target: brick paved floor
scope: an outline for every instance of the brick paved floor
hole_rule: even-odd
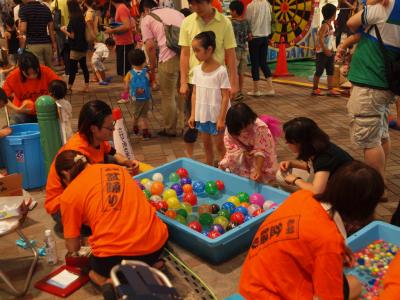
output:
[[[348,130],[348,118],[346,114],[346,98],[311,97],[309,89],[278,84],[276,88],[277,96],[269,98],[246,98],[245,102],[251,106],[257,113],[264,113],[273,115],[285,121],[297,116],[306,116],[315,120],[330,136],[332,140],[351,154],[354,158],[361,159],[361,152],[350,144]],[[156,132],[160,129],[162,119],[160,113],[160,92],[154,92],[154,108],[149,115],[152,131],[155,137],[149,141],[142,141],[138,138],[132,138],[132,143],[135,154],[138,159],[156,166],[184,156],[184,145],[181,138],[166,138],[156,137]],[[221,299],[226,296],[236,291],[241,269],[245,254],[241,254],[230,261],[218,266],[214,266],[206,263],[177,246],[173,246],[179,255],[193,270],[199,274]],[[116,103],[122,90],[121,78],[115,77],[112,85],[103,87],[92,84],[89,94],[75,92],[69,97],[73,106],[74,127],[76,128],[80,107],[86,102],[92,99],[101,99],[113,106],[121,106],[128,128],[131,128],[132,118],[132,108],[128,105],[120,105]],[[396,151],[400,145],[400,133],[391,130],[393,152],[387,166],[387,194],[390,202],[379,205],[376,214],[378,219],[388,220],[397,205],[400,188],[400,154]],[[15,280],[20,281],[23,274],[27,272],[26,257],[27,253],[20,249],[16,250],[15,243],[16,235],[11,234],[2,238],[0,247],[2,254],[0,262],[0,266],[12,269],[11,273]],[[24,231],[28,237],[41,242],[44,230],[53,226],[53,221],[45,212],[43,207],[44,191],[40,190],[32,192],[39,202],[39,206],[32,212],[24,226]],[[99,292],[89,284],[84,287],[69,297],[69,299],[101,299]],[[51,269],[43,260],[39,265],[35,274],[34,282],[48,274]],[[53,299],[50,295],[38,291],[31,286],[26,299]],[[293,158],[284,142],[280,141],[278,145],[279,160]],[[198,142],[195,152],[195,158],[202,161],[204,157],[202,146]],[[65,252],[62,240],[58,239],[58,253],[61,258]],[[245,79],[245,93],[251,86],[250,78]],[[5,293],[0,290],[0,299],[6,299],[11,298]],[[82,84],[82,75],[77,77],[77,90]],[[114,74],[113,68],[107,72]],[[20,258],[10,259],[16,255]]]

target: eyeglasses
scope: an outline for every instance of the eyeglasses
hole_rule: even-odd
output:
[[[113,127],[104,127],[106,126],[100,127],[106,129],[110,131],[114,131],[115,127],[116,121],[113,121],[112,126]]]

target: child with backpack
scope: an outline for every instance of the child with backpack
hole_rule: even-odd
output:
[[[125,86],[124,91],[125,94],[129,93],[130,96],[134,103],[134,113],[133,130],[134,134],[138,135],[141,128],[144,141],[150,139],[151,135],[148,129],[148,121],[147,116],[150,106],[151,93],[149,72],[146,67],[146,57],[144,51],[140,49],[133,49],[128,54],[129,63],[132,65],[132,69],[126,74],[124,81]]]

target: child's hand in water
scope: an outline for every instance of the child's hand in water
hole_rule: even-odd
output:
[[[284,161],[280,162],[280,168],[281,172],[287,172],[289,170],[290,166],[290,161]]]
[[[223,120],[219,119],[217,122],[216,127],[217,125],[217,131],[220,132],[224,132],[225,128],[225,120]]]
[[[195,120],[194,116],[191,116],[188,121],[188,124],[191,129],[195,128]]]

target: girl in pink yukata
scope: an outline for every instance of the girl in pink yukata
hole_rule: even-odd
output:
[[[258,117],[256,113],[247,105],[243,103],[237,103],[227,110],[226,123],[227,129],[224,136],[224,143],[226,150],[226,154],[219,164],[219,168],[230,172],[265,184],[270,183],[275,180],[275,176],[278,166],[275,141],[282,133],[280,126],[280,122],[276,119],[265,115]]]

